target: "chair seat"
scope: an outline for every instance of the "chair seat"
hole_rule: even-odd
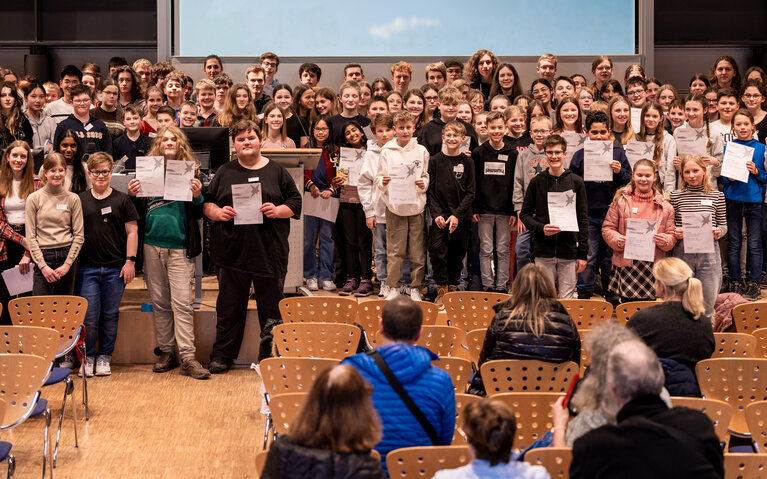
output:
[[[7,459],[10,453],[12,446],[11,442],[0,441],[0,461],[3,461]]]
[[[35,408],[29,417],[33,417],[39,415],[43,413],[47,407],[47,399],[40,398]]]
[[[43,387],[59,383],[64,380],[72,373],[72,369],[68,368],[54,367],[50,375],[45,383]]]

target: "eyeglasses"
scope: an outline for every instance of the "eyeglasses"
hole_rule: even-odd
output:
[[[262,62],[261,65],[263,67],[273,68],[277,67],[277,65],[276,63],[268,62]]]
[[[93,170],[89,170],[90,174],[91,174],[96,177],[104,177],[108,176],[111,172],[111,170],[99,170],[95,171]]]
[[[73,100],[72,103],[74,104],[83,105],[87,104],[91,102],[91,100],[87,99],[82,99],[80,100]]]
[[[531,130],[531,133],[535,135],[545,135],[549,134],[550,130],[546,129],[540,129],[536,130]]]
[[[633,91],[627,92],[627,95],[630,96],[639,96],[645,93],[645,91],[643,90],[637,90]]]

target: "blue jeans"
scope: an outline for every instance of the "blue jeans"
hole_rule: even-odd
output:
[[[606,300],[613,299],[613,295],[607,292],[611,273],[612,250],[607,245],[602,236],[601,230],[604,219],[600,218],[588,217],[588,246],[587,264],[585,270],[578,274],[577,288],[578,292],[582,292],[593,293],[597,267],[600,268],[603,294]]]
[[[330,282],[333,270],[333,251],[334,245],[333,236],[334,224],[326,220],[312,216],[305,216],[304,221],[304,275],[305,279],[316,278]],[[317,261],[315,253],[315,247],[316,243],[319,234],[319,264]]]
[[[728,235],[728,271],[731,280],[740,281],[741,275],[740,257],[742,244],[742,224],[745,217],[747,234],[747,267],[750,281],[759,283],[761,279],[761,270],[763,259],[761,234],[762,212],[762,203],[746,203],[727,199],[726,204]]]
[[[715,311],[714,309],[716,298],[719,292],[722,280],[722,274],[721,259],[718,242],[714,241],[715,253],[685,253],[683,240],[677,243],[673,251],[673,256],[681,259],[686,262],[693,272],[694,277],[700,280],[702,284],[702,288],[703,298],[707,315],[713,318]]]
[[[518,272],[525,266],[531,263],[531,254],[533,235],[529,230],[519,234],[518,233],[515,251],[516,259],[516,271]]]
[[[84,320],[86,331],[86,356],[92,357],[96,355],[96,343],[99,343],[99,355],[111,355],[114,349],[118,327],[119,307],[125,287],[124,281],[120,276],[121,268],[110,268],[85,266],[80,268],[77,283],[77,295],[81,296],[88,300],[88,306]]]

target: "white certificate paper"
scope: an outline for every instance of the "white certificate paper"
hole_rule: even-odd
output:
[[[192,201],[193,197],[191,189],[191,181],[194,177],[195,163],[191,161],[175,160],[167,160],[165,168],[165,178],[163,198],[167,200],[182,201]]]
[[[137,197],[161,197],[164,195],[165,165],[165,159],[161,156],[154,156],[150,157],[136,157],[136,179],[140,181],[141,187]]]
[[[33,291],[33,271],[35,266],[34,263],[30,263],[30,271],[26,274],[21,274],[18,265],[1,272],[2,276],[8,290],[10,296],[15,296],[24,293]]]
[[[697,130],[685,125],[678,127],[675,133],[678,157],[679,156],[683,158],[689,154],[706,155],[707,153],[706,145],[708,140],[705,128]]]
[[[348,186],[358,186],[358,179],[363,162],[366,150],[342,147],[340,148],[339,169],[344,169],[348,171]]]
[[[256,182],[255,183],[239,184],[232,185],[232,197],[233,207],[236,213],[234,220],[234,225],[263,224],[263,214],[260,210],[262,203],[262,192],[260,183]]]
[[[401,165],[401,168],[394,168],[390,169],[389,174],[391,180],[388,185],[389,201],[392,204],[417,204],[417,187],[414,182],[418,179],[415,171],[417,166]]]
[[[564,192],[547,192],[548,204],[549,224],[559,227],[561,231],[579,232],[577,217],[576,206],[576,194],[572,189]]]
[[[641,125],[641,108],[636,108],[632,107],[630,110],[630,118],[632,127],[635,132],[639,132]]]
[[[747,183],[750,173],[745,164],[753,159],[754,148],[733,142],[729,142],[725,149],[721,171],[721,176],[742,182]]]
[[[651,142],[645,142],[633,140],[629,140],[625,146],[625,153],[632,169],[633,170],[635,163],[641,159],[646,159],[653,160],[655,144]]]
[[[613,170],[610,168],[610,164],[613,160],[613,142],[608,140],[604,141],[586,140],[584,144],[584,181],[613,181]]]
[[[303,205],[303,214],[306,216],[311,216],[323,219],[335,223],[340,203],[338,198],[331,197],[327,199],[324,199],[320,197],[313,198],[310,192],[305,192],[303,198],[302,207]]]
[[[563,131],[561,135],[565,138],[567,148],[564,166],[565,168],[569,168],[572,157],[574,153],[583,148],[586,139],[586,135],[574,132],[568,131]]]
[[[626,235],[626,241],[624,251],[624,258],[645,261],[654,261],[656,244],[653,239],[657,226],[657,221],[631,218],[627,220]]]
[[[683,239],[683,247],[685,253],[715,253],[714,246],[713,228],[712,213],[701,213],[682,213]]]

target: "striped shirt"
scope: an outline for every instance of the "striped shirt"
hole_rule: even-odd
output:
[[[726,208],[724,194],[718,190],[704,191],[702,186],[687,186],[685,189],[672,191],[670,202],[674,209],[675,215],[675,227],[682,227],[682,213],[710,213],[712,216],[712,223],[714,227],[718,227],[721,231],[723,236],[727,234]]]

